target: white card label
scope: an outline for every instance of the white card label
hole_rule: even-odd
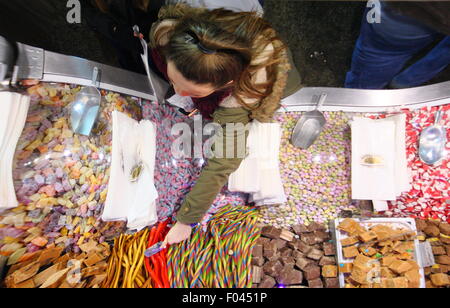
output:
[[[419,244],[419,252],[421,256],[421,261],[422,261],[420,265],[422,267],[430,267],[434,265],[435,265],[435,260],[434,256],[430,242],[426,241]]]

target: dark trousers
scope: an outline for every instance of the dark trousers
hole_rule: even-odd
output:
[[[393,13],[382,8],[381,23],[369,23],[366,18],[368,9],[363,19],[360,36],[357,41],[353,55],[351,70],[347,73],[345,87],[350,88],[373,89],[382,89],[388,86],[395,88],[408,88],[422,85],[430,80],[447,67],[450,63],[450,37],[439,33],[427,27],[414,19]],[[405,69],[406,63],[431,44],[439,40],[439,42],[430,52],[410,66]]]

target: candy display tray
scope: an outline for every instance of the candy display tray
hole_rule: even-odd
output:
[[[409,231],[417,232],[415,220],[411,218],[380,218],[362,219],[352,218],[367,229],[376,225],[388,225],[392,228],[397,229],[401,228],[411,230]],[[336,255],[338,266],[341,264],[352,263],[354,259],[346,259],[343,255],[343,248],[340,241],[348,237],[348,235],[337,229],[338,225],[345,219],[341,218],[338,218],[331,223],[332,236],[336,244]],[[422,266],[423,263],[419,251],[419,240],[414,238],[414,259],[418,264],[420,268],[419,271],[421,277],[420,284],[420,288],[426,288],[425,276],[423,267]],[[345,274],[339,273],[339,282],[342,289],[345,285]]]

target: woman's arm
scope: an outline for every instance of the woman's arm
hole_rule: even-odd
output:
[[[236,157],[234,158],[212,158],[208,160],[208,164],[203,170],[197,182],[191,191],[187,196],[180,210],[177,215],[177,220],[184,224],[191,224],[200,222],[221,190],[227,182],[230,174],[237,170],[244,157]],[[234,134],[229,134],[223,129],[223,152],[225,156],[226,150],[225,146],[233,141],[236,151],[240,147],[246,148],[246,143],[247,133],[244,127],[249,123],[249,112],[242,108],[219,108],[214,114],[214,121],[219,124],[224,128],[228,122],[237,124],[241,123]],[[244,144],[238,145],[238,142],[244,142]]]

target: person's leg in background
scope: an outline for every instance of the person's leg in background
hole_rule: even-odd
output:
[[[395,77],[390,84],[390,87],[395,88],[407,88],[419,86],[429,81],[445,69],[450,63],[450,36],[447,36],[434,47],[426,56],[422,58]]]
[[[386,87],[402,70],[407,62],[416,54],[437,39],[439,34],[409,18],[382,10],[381,23],[369,23],[366,18],[370,10],[367,9],[363,18],[360,37],[358,38],[353,55],[351,70],[347,73],[345,87],[350,88],[373,89],[381,89]]]

